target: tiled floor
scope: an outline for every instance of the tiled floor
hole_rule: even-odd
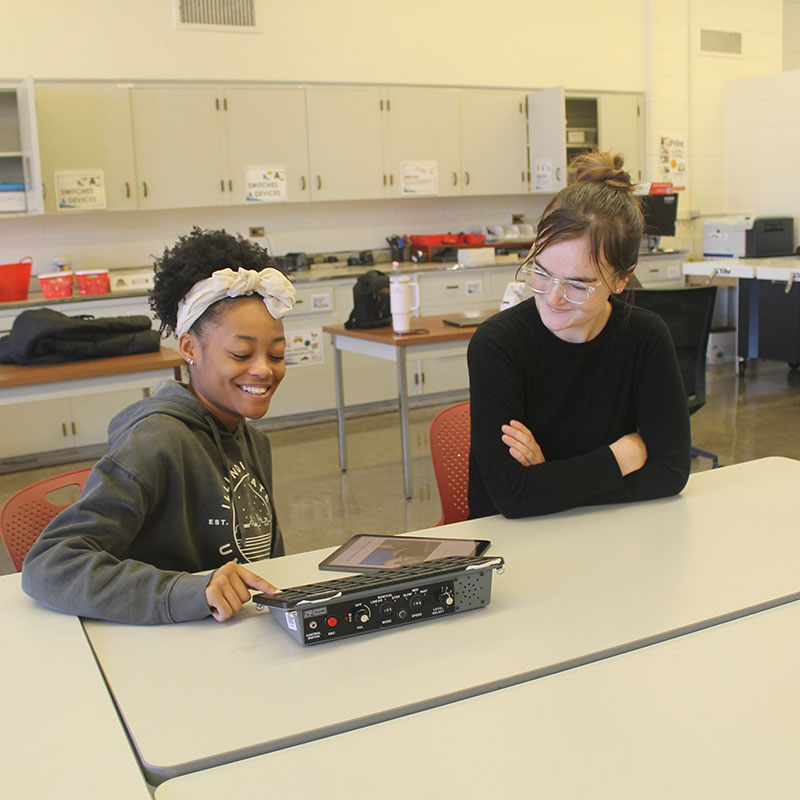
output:
[[[415,409],[411,411],[414,499],[404,500],[398,413],[390,412],[348,420],[349,471],[341,473],[338,467],[338,446],[335,421],[270,432],[273,447],[275,498],[289,553],[338,544],[356,532],[396,533],[432,526],[438,521],[440,510],[427,439],[430,421],[443,405]],[[775,454],[800,459],[800,374],[790,371],[784,363],[761,361],[752,363],[745,378],[739,380],[732,365],[716,365],[709,370],[708,404],[693,417],[693,442],[698,446],[718,453],[723,466]],[[47,476],[91,463],[79,462],[0,476],[0,503],[20,487]],[[0,575],[14,571],[4,549],[0,547]],[[696,459],[694,470],[710,468],[708,460]]]

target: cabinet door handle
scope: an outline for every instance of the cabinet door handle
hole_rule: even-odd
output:
[[[390,174],[389,179],[390,185],[393,186],[393,174]]]
[[[557,167],[556,170],[556,180],[560,180],[560,167]]]
[[[232,185],[232,180],[230,179],[229,178],[228,183],[229,191],[233,192]]]
[[[143,182],[143,197],[147,198],[148,196],[148,186],[146,182]]]
[[[130,198],[131,194],[130,193],[130,183],[126,181],[125,183],[126,193],[126,198]]]
[[[67,429],[66,424],[62,422],[62,434],[65,438],[67,435]]]
[[[225,190],[224,181],[222,178],[220,181],[220,187],[222,192],[226,191]]]
[[[465,174],[465,179],[466,185],[469,185],[470,183],[470,175],[468,171],[466,171]]]
[[[301,190],[305,192],[306,186],[306,180],[304,175],[301,175]]]
[[[46,199],[47,195],[46,184],[42,183],[42,193],[43,199]]]
[[[453,184],[454,186],[457,185],[457,174],[455,171],[452,173],[453,179]]]
[[[215,100],[216,110],[219,111],[220,107],[219,99],[217,98],[215,98]]]
[[[317,189],[320,190],[322,186],[321,176],[317,175],[316,177]]]
[[[72,434],[75,435],[77,434],[76,422],[75,424],[74,420],[71,424]]]
[[[524,169],[521,173],[521,181],[524,182],[525,182],[525,173]]]
[[[387,177],[385,173],[383,175],[383,185],[386,186],[387,184]]]

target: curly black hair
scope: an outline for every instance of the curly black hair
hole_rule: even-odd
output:
[[[173,246],[164,249],[163,255],[154,262],[154,286],[150,293],[149,302],[151,308],[160,321],[160,331],[163,336],[168,336],[175,331],[178,304],[198,281],[208,278],[214,271],[226,268],[237,269],[241,267],[258,270],[277,266],[265,249],[239,235],[234,236],[223,230],[204,230],[195,226],[190,234],[181,236]],[[199,333],[203,324],[218,313],[220,304],[228,302],[224,299],[212,305],[195,323],[193,330]]]

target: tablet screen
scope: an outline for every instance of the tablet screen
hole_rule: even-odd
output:
[[[372,535],[356,535],[349,540],[319,564],[320,569],[360,572],[398,567],[437,559],[450,556],[479,556],[491,545],[488,540]]]

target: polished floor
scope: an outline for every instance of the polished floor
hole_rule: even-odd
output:
[[[345,474],[339,471],[336,423],[328,422],[270,431],[274,463],[274,494],[289,553],[339,544],[355,532],[396,533],[434,526],[441,514],[428,446],[428,429],[431,419],[444,405],[411,409],[414,498],[404,500],[398,413],[388,412],[347,420],[349,467]],[[719,454],[721,466],[773,455],[800,458],[800,375],[779,362],[752,361],[745,378],[738,378],[732,365],[715,365],[708,370],[708,404],[692,418],[694,444]],[[92,463],[80,462],[0,475],[0,503],[18,489],[41,478]],[[0,547],[0,575],[14,571],[5,550]],[[695,459],[693,470],[709,469],[710,463],[704,459]]]

